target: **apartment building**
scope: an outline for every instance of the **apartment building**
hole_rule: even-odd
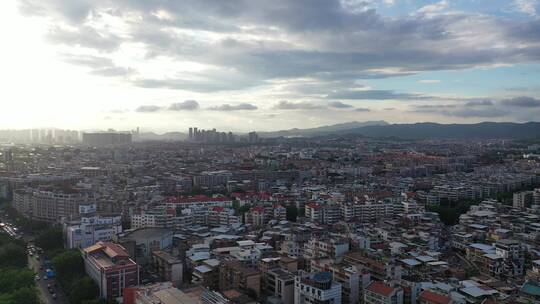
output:
[[[52,222],[59,222],[63,220],[72,220],[80,217],[80,207],[91,205],[95,205],[91,198],[86,194],[77,189],[68,187],[61,188],[55,187],[43,187],[34,189],[19,189],[15,191],[13,196],[14,206],[17,210],[27,217],[31,217],[38,220]]]
[[[94,280],[100,291],[100,298],[111,300],[122,296],[124,288],[137,286],[139,283],[139,266],[129,256],[126,250],[121,246],[117,244],[109,242],[100,242],[93,245],[82,250],[86,273]]]
[[[326,304],[341,304],[341,285],[332,280],[332,274],[329,272],[308,273],[304,271],[299,271],[295,277],[294,294],[294,304],[307,304],[311,303]]]
[[[152,265],[158,277],[162,281],[169,281],[173,283],[176,287],[181,287],[183,280],[183,264],[181,260],[164,251],[159,250],[152,252]]]
[[[367,201],[365,202],[361,202],[345,204],[341,205],[341,212],[345,221],[373,222],[382,219],[393,217],[395,214],[395,207],[393,203],[384,201]]]
[[[66,238],[66,248],[85,248],[90,246],[99,241],[111,241],[115,235],[122,232],[122,220],[120,215],[98,215],[88,214],[88,216],[84,216],[77,220],[68,222],[64,224],[64,230]]]
[[[266,291],[280,299],[283,304],[294,304],[294,284],[295,282],[293,274],[280,268],[275,268],[268,271],[265,276],[266,280],[265,285]]]
[[[261,278],[261,273],[256,269],[243,266],[239,261],[225,261],[220,264],[220,270],[219,289],[223,292],[232,289],[237,289],[245,293],[253,292],[256,297],[259,297],[261,292],[261,286],[260,282]]]
[[[327,224],[332,224],[338,222],[342,217],[342,213],[339,205],[333,203],[323,204],[315,203],[313,202],[305,205],[305,216],[312,221]]]
[[[403,304],[403,290],[399,287],[393,287],[379,281],[373,281],[366,289],[364,295],[364,304]]]
[[[319,258],[323,257],[338,258],[342,256],[349,251],[349,244],[348,240],[344,239],[336,238],[332,238],[320,239],[316,237],[312,237],[304,246],[304,255],[308,258]]]
[[[533,196],[534,192],[532,191],[523,191],[521,192],[517,192],[513,194],[513,207],[521,209],[525,208],[530,207],[533,202]]]

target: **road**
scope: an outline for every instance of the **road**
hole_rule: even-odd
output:
[[[42,261],[41,259],[38,261],[35,256],[28,256],[28,264],[29,268],[34,270],[39,276],[39,280],[35,283],[39,291],[41,300],[47,304],[58,303],[63,304],[63,303],[67,304],[68,302],[66,298],[58,286],[55,286],[56,281],[53,279],[44,279],[45,274],[45,268],[40,269]],[[51,293],[48,290],[48,285],[49,283],[57,296],[56,300],[53,298]]]
[[[38,288],[41,301],[46,304],[60,303],[61,304],[68,303],[67,299],[59,288],[54,284],[56,283],[54,279],[44,279],[45,274],[45,267],[42,267],[42,259],[39,260],[36,258],[37,254],[34,250],[31,256],[30,252],[27,248],[28,267],[34,271],[39,276],[39,280],[36,281],[36,287]],[[28,244],[33,243],[33,237],[29,235],[25,235],[19,232],[19,229],[7,220],[0,216],[0,229],[4,230],[9,235],[14,238],[24,240]],[[48,290],[48,283],[52,287],[53,291],[56,295],[56,299],[53,298],[52,294]]]

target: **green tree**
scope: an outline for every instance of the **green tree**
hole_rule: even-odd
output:
[[[57,275],[58,279],[65,289],[71,288],[70,284],[85,273],[84,265],[84,261],[81,254],[78,250],[67,250],[53,258],[52,262]]]
[[[34,275],[33,271],[24,267],[25,268],[4,269],[0,270],[0,293],[9,293],[21,288],[26,287],[33,287],[35,284],[34,279]]]
[[[240,202],[238,200],[234,199],[232,203],[232,206],[233,208],[236,212],[237,213],[239,212],[240,206]]]
[[[250,210],[251,206],[247,204],[246,204],[242,206],[241,206],[238,211],[239,211],[239,214],[243,214],[242,215]]]
[[[70,303],[75,304],[81,304],[85,301],[97,299],[99,296],[99,289],[89,276],[85,276],[73,282],[72,287],[69,292],[69,299]]]
[[[10,242],[8,243],[4,243],[0,248],[0,268],[11,267],[25,267],[27,264],[27,260],[26,251],[24,247],[14,242]]]
[[[0,303],[3,304],[40,304],[41,302],[37,294],[37,290],[33,287],[24,287],[16,290],[10,293],[0,294]]]
[[[286,219],[290,221],[296,222],[297,220],[298,212],[298,208],[294,205],[290,204],[292,205],[287,206],[286,209]]]
[[[35,244],[40,247],[46,251],[51,251],[63,248],[63,231],[59,228],[48,228],[38,235],[35,240]]]

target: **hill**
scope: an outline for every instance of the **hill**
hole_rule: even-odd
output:
[[[349,122],[338,124],[313,128],[301,129],[297,128],[285,130],[276,131],[268,132],[258,132],[259,136],[268,138],[275,137],[309,137],[340,133],[340,132],[368,126],[384,126],[389,124],[384,121],[375,121],[359,122],[355,121],[353,122]]]

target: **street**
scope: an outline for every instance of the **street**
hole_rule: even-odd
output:
[[[19,232],[19,229],[3,216],[0,216],[0,229],[2,229],[9,235],[14,238],[24,240],[28,245],[33,247],[33,249],[27,248],[28,267],[36,272],[36,286],[39,291],[39,295],[42,301],[47,304],[56,303],[68,303],[67,299],[57,284],[55,278],[48,279],[44,279],[44,276],[46,276],[45,267],[42,266],[43,260],[43,256],[38,253],[33,246],[33,236]],[[49,292],[48,287],[50,285],[52,292]]]
[[[37,275],[39,276],[39,280],[36,281],[36,287],[38,288],[40,297],[43,302],[47,304],[56,303],[69,303],[58,286],[56,286],[56,281],[54,278],[48,279],[43,279],[46,275],[44,266],[40,271],[42,260],[43,259],[37,260],[35,255],[32,256],[28,255],[28,264],[29,268],[34,270]],[[48,290],[48,284],[50,284],[51,288],[56,295],[56,299],[53,298],[52,294]]]

